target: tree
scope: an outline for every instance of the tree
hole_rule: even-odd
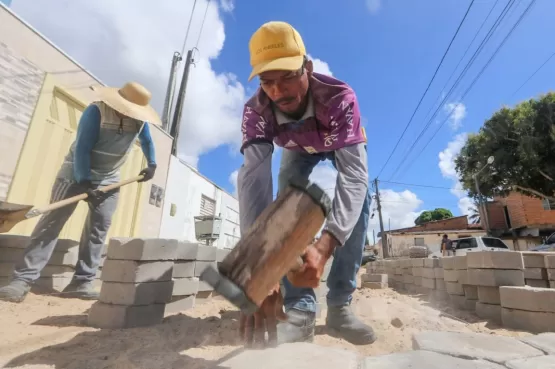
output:
[[[453,215],[451,211],[447,209],[443,208],[437,208],[433,210],[428,210],[421,213],[419,217],[416,218],[415,223],[417,225],[421,225],[431,221],[445,219],[453,217]]]
[[[456,170],[463,187],[474,200],[478,198],[473,175],[483,167],[488,157],[493,156],[495,160],[489,167],[481,172],[478,178],[480,192],[483,196],[490,197],[498,195],[502,196],[513,190],[540,197],[553,198],[555,191],[555,138],[555,93],[549,93],[540,97],[520,103],[513,108],[503,107],[487,120],[477,134],[471,134],[455,160]]]
[[[469,219],[472,224],[480,224],[481,220],[481,216],[479,210],[478,211],[478,206],[476,203],[474,206],[469,208],[469,212],[470,212],[468,217]]]

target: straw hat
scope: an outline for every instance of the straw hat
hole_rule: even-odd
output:
[[[160,117],[150,104],[151,94],[145,87],[138,83],[134,82],[127,82],[122,88],[104,87],[92,86],[92,90],[96,92],[100,100],[121,114],[140,121],[144,121],[158,125],[162,125]]]

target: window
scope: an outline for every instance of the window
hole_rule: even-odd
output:
[[[486,247],[495,248],[499,248],[508,249],[507,245],[505,245],[503,241],[499,239],[496,238],[482,237],[482,240],[484,244]]]
[[[422,237],[415,237],[414,240],[414,245],[417,246],[425,246],[424,238]]]
[[[200,215],[205,216],[211,216],[215,215],[215,201],[204,195],[202,195],[201,198],[200,211]]]
[[[542,204],[543,209],[546,210],[555,210],[555,201],[548,199],[543,199]]]
[[[465,249],[476,248],[477,246],[476,240],[473,238],[467,238],[465,239],[459,239],[456,246],[456,249]]]

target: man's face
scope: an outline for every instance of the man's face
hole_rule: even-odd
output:
[[[305,97],[307,95],[309,86],[309,79],[312,73],[312,61],[307,61],[303,67],[296,71],[272,71],[264,72],[259,75],[261,87],[266,94],[276,105],[279,109],[285,113],[296,113],[301,107]]]

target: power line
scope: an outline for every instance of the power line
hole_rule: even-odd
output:
[[[494,23],[490,28],[465,66],[448,92],[438,106],[433,114],[424,126],[417,137],[401,160],[390,178],[391,179],[396,175],[403,165],[407,163],[406,160],[417,144],[424,135],[439,112],[446,102],[451,96],[455,89],[458,87],[462,80],[483,50],[485,46],[490,40],[493,35],[507,15],[510,9],[514,6],[515,0],[509,0],[509,1],[499,15]],[[453,107],[448,116],[449,118],[458,106],[458,104]],[[478,30],[475,37],[477,36],[480,30]],[[490,13],[494,8],[490,9]]]
[[[192,21],[194,15],[194,11],[197,3],[197,0],[195,0],[193,4],[193,8],[192,9],[191,14],[187,28],[183,44],[181,52],[181,56],[185,54],[186,44],[188,37]]]
[[[198,48],[198,45],[200,41],[201,36],[203,31],[203,29],[210,3],[211,0],[208,0],[207,3],[205,11],[201,25],[195,48],[199,49]]]
[[[518,89],[516,89],[510,97],[511,98],[518,92],[519,92],[521,88],[537,74],[555,55],[555,52],[554,52],[526,79],[520,86]]]
[[[439,189],[452,190],[452,188],[451,187],[447,187],[430,185],[420,184],[409,183],[390,181],[380,180],[380,182],[385,183],[399,185],[415,187],[430,188],[435,189]]]
[[[534,4],[535,4],[536,0],[531,0],[530,4],[526,8],[517,21],[494,52],[490,58],[471,83],[469,87],[465,91],[461,97],[462,101],[474,86],[477,81],[482,75],[487,68],[512,34],[514,31],[529,12]],[[441,129],[445,123],[452,115],[456,107],[449,112],[449,113],[420,151],[415,157],[413,161],[409,164],[409,168],[417,159],[427,147]]]
[[[420,99],[410,118],[405,127],[402,133],[396,143],[388,158],[384,164],[379,172],[377,177],[379,177],[389,162],[394,153],[399,145],[400,142],[404,136],[414,117],[421,104],[436,76],[447,54],[451,47],[463,24],[475,0],[472,0],[467,10],[450,42],[441,59],[432,77]]]

